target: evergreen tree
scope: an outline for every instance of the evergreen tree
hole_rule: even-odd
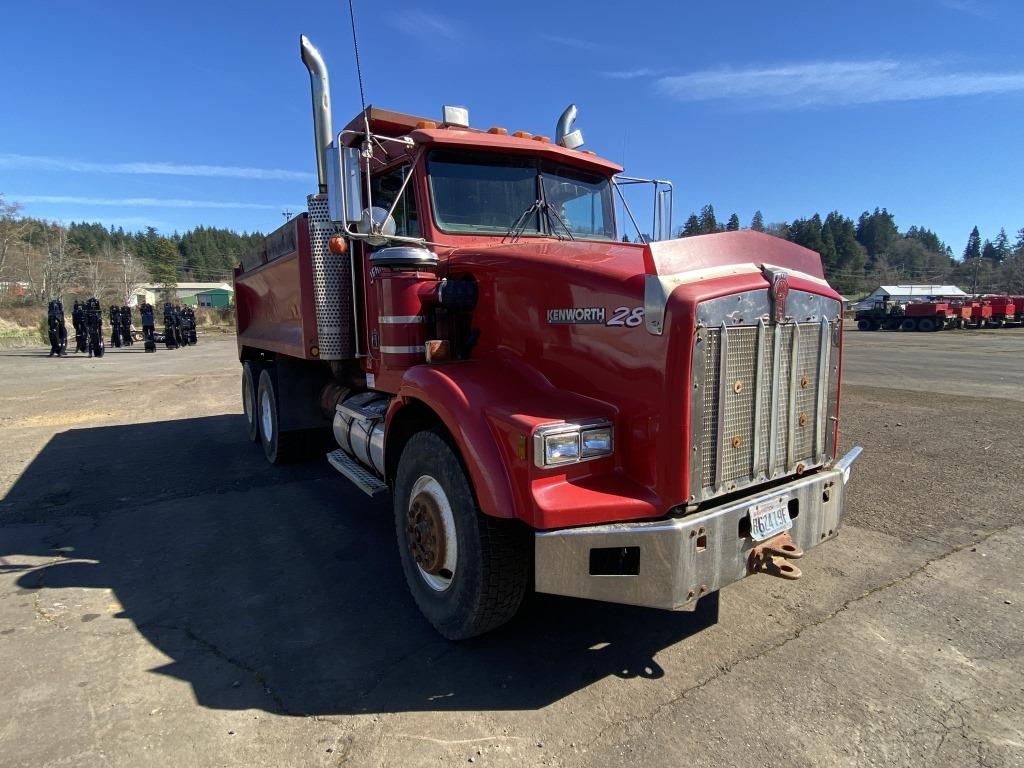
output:
[[[1024,251],[1024,227],[1017,231],[1017,240],[1014,245],[1014,251],[1017,252]]]
[[[995,264],[999,264],[998,254],[996,248],[992,242],[986,239],[982,247],[981,253],[981,257]]]
[[[1000,264],[1005,262],[1012,254],[1007,233],[1006,234],[1005,228],[1001,228],[993,244],[995,251],[995,261]]]
[[[756,210],[751,221],[750,229],[757,232],[764,232],[765,228],[763,216],[761,210]]]
[[[981,240],[979,231],[976,225],[970,233],[963,256],[963,261],[967,262],[981,257]]]
[[[731,216],[730,216],[726,225],[726,231],[736,231],[740,229],[740,222],[737,214],[733,212]]]
[[[878,257],[887,253],[892,244],[898,240],[900,236],[893,217],[885,208],[876,208],[873,213],[863,212],[859,218],[856,231],[856,238],[866,250],[869,258],[873,261]]]
[[[690,214],[679,234],[680,237],[687,237],[702,234],[702,225],[699,217],[695,214]]]
[[[700,215],[700,220],[701,232],[705,234],[710,234],[720,231],[712,204],[707,204],[702,209]]]

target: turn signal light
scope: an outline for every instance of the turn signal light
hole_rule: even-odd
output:
[[[328,246],[330,252],[337,255],[342,255],[347,253],[348,249],[347,241],[344,237],[337,235],[329,237]]]

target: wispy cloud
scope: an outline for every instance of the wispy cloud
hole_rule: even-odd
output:
[[[233,166],[177,164],[164,162],[131,162],[105,163],[50,156],[11,154],[0,154],[0,168],[7,169],[138,175],[161,175],[258,180],[293,181],[309,181],[313,176],[309,173],[286,170]]]
[[[606,48],[603,44],[593,41],[566,36],[549,34],[540,34],[540,39],[553,44],[580,50],[594,51]]]
[[[112,206],[126,208],[144,207],[163,208],[282,210],[288,206],[245,202],[157,198],[140,197],[136,198],[112,198],[58,195],[24,195],[9,193],[6,197],[19,203],[34,204],[46,204],[94,206]]]
[[[601,73],[606,77],[613,79],[624,80],[628,80],[659,75],[661,71],[648,68],[638,68],[626,70],[608,71]]]
[[[457,23],[434,14],[418,10],[407,10],[393,13],[388,18],[389,23],[401,32],[412,37],[427,39],[433,35],[452,40],[462,37],[461,29]]]
[[[827,61],[787,64],[765,67],[735,68],[728,67],[657,78],[653,85],[657,93],[682,102],[709,101],[740,101],[751,108],[808,107],[831,105],[846,105],[970,96],[1024,91],[1024,71],[996,72],[951,70],[934,61],[903,62],[889,59],[860,61]]]
[[[948,9],[981,17],[986,18],[991,16],[991,10],[988,5],[977,0],[936,0],[937,4]]]

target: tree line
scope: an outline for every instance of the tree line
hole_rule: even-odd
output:
[[[931,230],[916,225],[900,232],[893,214],[883,207],[861,213],[856,221],[834,210],[823,218],[819,213],[789,222],[766,223],[760,210],[754,213],[748,229],[770,234],[819,252],[828,281],[841,293],[855,294],[869,292],[879,285],[896,283],[955,284],[972,293],[1024,293],[1024,226],[1018,231],[1012,243],[1004,227],[992,240],[983,240],[977,226],[972,229],[965,250],[959,257]],[[679,238],[742,229],[738,215],[733,212],[724,223],[720,223],[712,205],[708,203],[700,211],[691,213],[678,233]]]
[[[228,229],[201,226],[166,237],[150,226],[145,231],[131,232],[97,223],[73,222],[68,225],[21,215],[20,205],[0,195],[0,286],[0,302],[16,297],[41,304],[56,296],[77,297],[96,296],[111,303],[125,303],[145,284],[161,285],[169,295],[179,282],[213,282],[230,281],[233,268],[243,253],[263,239],[262,233],[238,233]]]

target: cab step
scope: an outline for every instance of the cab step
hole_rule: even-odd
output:
[[[379,494],[388,490],[387,484],[339,448],[328,453],[327,460],[337,471],[348,479],[361,490],[372,498]]]

